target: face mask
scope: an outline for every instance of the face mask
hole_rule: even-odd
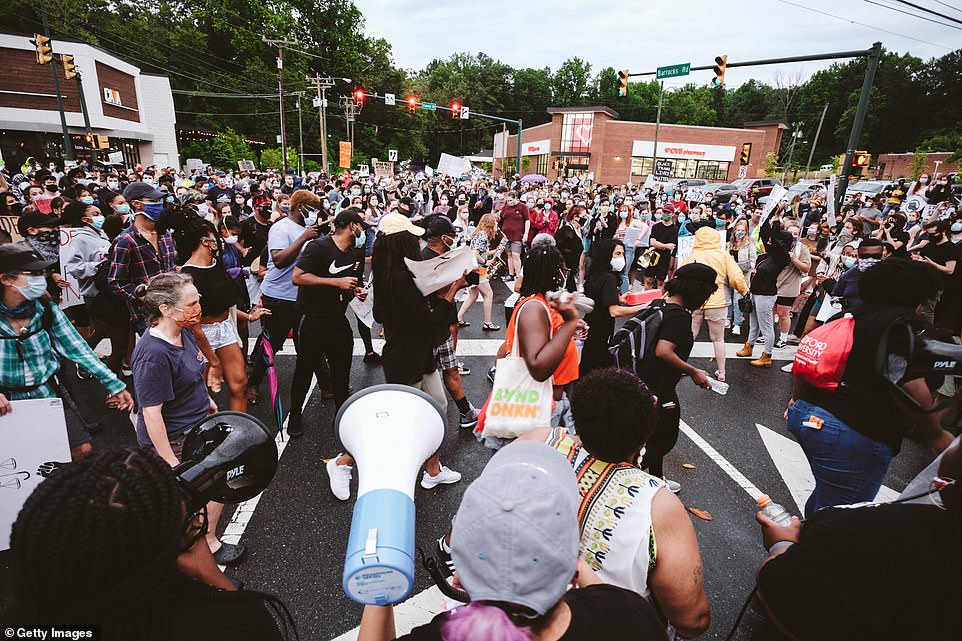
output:
[[[952,224],[950,229],[953,233],[957,233],[962,232],[962,222],[957,222]]]
[[[508,205],[512,207],[517,205],[518,203],[519,202],[515,199],[509,199],[506,201]]]
[[[679,215],[678,217],[678,221],[681,223],[685,222],[686,218],[687,217],[683,215]],[[693,218],[693,220],[697,220],[698,219]]]
[[[91,205],[93,205],[95,201],[93,197],[89,196],[85,196],[80,199],[84,204]]]
[[[352,196],[358,196],[361,194],[361,190],[359,189],[352,189],[351,192]]]
[[[663,222],[670,222],[672,217],[671,214],[662,214],[661,218]]]
[[[229,245],[233,245],[237,243],[239,238],[235,235],[231,235],[223,239],[224,243]]]
[[[720,219],[718,220],[716,220],[716,227],[719,228],[723,228],[725,225],[726,224],[724,220]]]
[[[619,217],[624,220],[628,218],[628,212],[624,211],[620,211],[622,212],[619,212]]]
[[[183,320],[174,319],[178,326],[185,328],[189,328],[197,325],[200,321],[202,313],[199,309],[195,312],[188,315],[187,311],[177,308],[173,308],[178,311],[185,315]]]
[[[607,205],[604,205],[600,206],[599,211],[604,214],[608,214],[610,207]]]
[[[55,193],[59,191],[58,185],[54,184],[49,184],[51,185],[46,185],[46,190],[52,193]]]
[[[921,184],[925,184],[928,182],[928,178],[924,177],[923,177],[919,179],[919,183]]]
[[[746,232],[742,230],[738,230],[734,232],[734,234],[735,238],[740,239],[744,238],[746,236]]]
[[[843,258],[843,263],[846,270],[850,269],[855,266],[857,261],[854,257],[848,256]]]
[[[164,206],[163,203],[144,203],[145,208],[143,214],[152,220],[155,221],[162,211]]]
[[[443,206],[447,206],[449,202],[450,201],[446,198],[442,198],[441,200],[440,198],[440,204]]]
[[[807,237],[812,239],[816,238],[817,234],[817,230],[811,229],[806,232]]]
[[[104,224],[105,216],[101,215],[96,215],[91,218],[91,224],[96,230],[101,230]]]
[[[118,182],[108,181],[107,185],[109,189],[114,190],[118,190],[119,188],[119,184]]]
[[[610,262],[611,267],[613,271],[617,272],[621,272],[624,268],[627,260],[623,257],[613,257]]]
[[[864,272],[872,266],[880,262],[880,259],[876,258],[858,258],[858,271]]]
[[[536,204],[535,201],[529,201],[527,202],[527,206],[530,210],[531,209],[535,208]]]
[[[282,205],[278,205],[278,210],[286,214],[290,212],[292,207],[288,204],[280,204]]]
[[[50,231],[44,231],[37,234],[34,238],[39,242],[45,244],[51,244],[59,243],[59,232],[52,230]]]
[[[46,291],[46,280],[44,276],[39,276],[33,275],[27,277],[27,285],[22,287],[20,286],[16,286],[17,290],[27,299],[33,301],[39,299]]]
[[[318,211],[314,209],[309,209],[304,217],[304,223],[307,228],[316,224],[318,219]]]
[[[360,236],[355,236],[354,245],[356,249],[360,249],[365,247],[366,242],[366,238],[363,232]]]
[[[124,203],[117,206],[116,209],[117,214],[122,215],[129,215],[131,211],[129,203]]]
[[[369,188],[364,188],[364,192],[365,194],[369,194],[371,191],[371,189]]]
[[[452,249],[454,245],[453,239],[450,243],[445,240],[443,236],[441,239],[442,242],[448,250]]]
[[[87,179],[81,178],[76,180],[77,184],[83,185],[87,185],[91,182]]]
[[[545,211],[549,211],[552,209],[552,205],[550,203],[546,203],[544,206]]]

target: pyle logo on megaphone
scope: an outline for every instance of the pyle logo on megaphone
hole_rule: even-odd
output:
[[[226,480],[229,482],[234,479],[244,474],[245,465],[240,465],[232,469],[228,470]]]
[[[951,360],[953,361],[935,361],[933,365],[933,369],[952,369],[956,367],[957,361]]]

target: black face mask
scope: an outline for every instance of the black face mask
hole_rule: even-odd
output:
[[[49,184],[47,185],[46,186],[46,190],[52,193],[55,193],[59,191],[58,185],[54,184]]]
[[[35,238],[38,242],[46,244],[59,244],[59,231],[53,230],[43,231],[36,234]]]
[[[19,216],[22,214],[23,207],[22,203],[17,202],[12,205],[8,208],[12,215]]]

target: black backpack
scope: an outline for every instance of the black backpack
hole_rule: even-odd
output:
[[[643,371],[643,364],[652,362],[655,357],[655,346],[657,342],[664,313],[663,309],[664,301],[655,300],[630,319],[619,329],[614,333],[608,348],[617,368],[629,370],[640,376]]]

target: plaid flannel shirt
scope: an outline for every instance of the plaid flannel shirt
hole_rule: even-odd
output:
[[[11,400],[54,398],[59,396],[56,389],[49,381],[60,370],[61,358],[66,358],[91,372],[112,395],[123,390],[127,387],[94,353],[58,306],[51,303],[36,303],[37,311],[27,327],[27,334],[36,331],[33,335],[21,338],[4,317],[0,316],[0,391]],[[49,332],[42,330],[42,315],[43,305],[49,305],[52,313],[52,324]],[[28,391],[16,391],[16,388],[28,387],[26,374],[28,370],[32,376],[32,385],[40,385]]]
[[[170,232],[158,234],[159,256],[149,241],[142,236],[136,226],[132,224],[115,239],[111,254],[111,262],[108,274],[108,283],[111,290],[127,302],[131,320],[135,324],[145,320],[143,305],[135,296],[134,291],[138,285],[147,283],[151,277],[161,273],[175,271],[175,248]]]

